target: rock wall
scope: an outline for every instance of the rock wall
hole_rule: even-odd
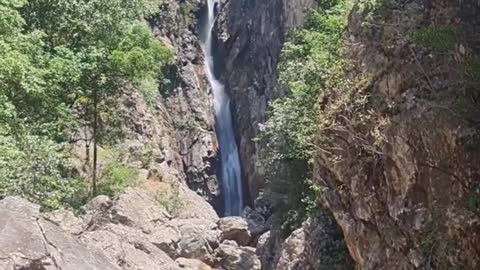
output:
[[[191,189],[201,195],[221,212],[223,201],[221,195],[221,189],[216,177],[216,170],[218,151],[218,144],[214,128],[215,123],[212,100],[212,95],[204,74],[203,55],[199,43],[199,10],[204,3],[197,1],[164,1],[161,12],[156,17],[148,18],[149,23],[157,37],[171,46],[176,52],[176,61],[164,70],[165,77],[161,86],[162,98],[158,102],[164,109],[169,118],[177,145],[177,152],[181,161],[181,167],[177,168]]]
[[[241,160],[243,168],[244,178],[247,183],[251,198],[255,199],[263,185],[262,169],[257,166],[257,146],[252,140],[258,133],[259,129],[258,124],[265,122],[265,115],[269,101],[282,95],[284,91],[276,84],[277,74],[276,68],[286,32],[301,25],[304,19],[305,10],[314,5],[315,0],[277,0],[267,1],[227,0],[222,2],[218,24],[219,50],[223,57],[222,79],[231,98],[233,107],[232,113],[236,127]]]
[[[333,162],[326,154],[319,154],[315,161],[315,178],[325,189],[325,201],[341,227],[351,255],[361,269],[478,269],[480,265],[480,219],[477,201],[480,182],[478,146],[478,116],[478,73],[469,70],[471,59],[477,59],[480,47],[478,42],[480,7],[478,1],[408,1],[386,1],[391,5],[369,9],[358,3],[351,13],[347,36],[348,44],[347,54],[353,62],[352,78],[366,78],[370,84],[365,91],[369,96],[367,106],[371,111],[386,120],[387,126],[381,133],[384,137],[377,150],[371,151],[358,145],[346,131],[331,134],[342,160]],[[363,138],[366,127],[352,131]]]

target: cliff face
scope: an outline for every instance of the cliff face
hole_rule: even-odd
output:
[[[388,6],[380,6],[370,10],[358,2],[351,13],[347,37],[349,43],[347,53],[353,64],[352,78],[368,78],[368,86],[365,90],[368,102],[365,106],[372,114],[381,116],[385,125],[380,129],[381,143],[368,148],[357,145],[358,138],[368,138],[368,127],[363,126],[353,130],[329,133],[342,159],[334,161],[324,153],[318,155],[315,161],[315,177],[325,189],[325,203],[330,208],[343,231],[350,253],[361,269],[478,269],[480,251],[479,180],[478,129],[478,68],[480,8],[477,1],[390,1]]]
[[[276,82],[277,76],[277,64],[286,33],[303,23],[306,10],[314,5],[314,0],[301,0],[289,1],[285,0],[261,1],[233,1],[227,0],[222,2],[219,21],[219,29],[220,51],[223,56],[223,80],[232,100],[233,109],[232,111],[237,131],[241,159],[244,175],[244,180],[247,182],[251,198],[255,198],[264,184],[261,169],[256,166],[258,158],[257,154],[259,145],[255,145],[252,140],[259,133],[258,124],[265,122],[265,115],[269,101],[282,95],[284,91],[278,87]]]
[[[162,96],[160,103],[164,108],[172,126],[174,138],[178,146],[174,151],[181,161],[181,165],[177,169],[182,175],[191,189],[202,195],[205,199],[211,203],[221,212],[222,202],[220,187],[216,177],[216,167],[218,152],[218,144],[214,129],[215,121],[213,112],[212,95],[204,74],[203,55],[199,44],[198,33],[199,26],[197,18],[202,3],[195,1],[178,2],[174,1],[166,1],[162,7],[162,12],[156,17],[149,19],[149,23],[156,36],[172,46],[176,51],[176,61],[166,69],[167,76],[161,86]]]

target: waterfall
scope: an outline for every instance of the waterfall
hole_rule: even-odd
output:
[[[208,6],[208,15],[204,28],[204,38],[202,47],[205,57],[205,67],[208,80],[212,88],[214,100],[214,108],[216,120],[216,131],[219,142],[221,167],[220,175],[222,183],[225,209],[225,216],[235,216],[240,215],[243,209],[243,197],[241,171],[238,149],[235,139],[232,121],[232,116],[230,106],[230,101],[228,96],[225,92],[224,85],[215,77],[214,68],[212,33],[215,22],[215,8],[216,0],[207,0]]]

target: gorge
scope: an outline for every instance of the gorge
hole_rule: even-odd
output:
[[[480,1],[472,0],[39,0],[0,1],[0,270],[354,270],[471,270],[480,269],[480,102]],[[97,190],[92,189],[92,172],[97,174]]]

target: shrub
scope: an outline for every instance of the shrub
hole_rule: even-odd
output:
[[[314,143],[314,139],[318,131],[318,99],[332,73],[339,69],[343,64],[341,60],[341,51],[343,47],[343,34],[346,23],[347,8],[349,1],[338,0],[334,1],[320,1],[320,6],[309,15],[303,28],[292,33],[284,47],[279,65],[280,75],[279,81],[289,90],[288,95],[272,102],[268,115],[268,119],[260,129],[260,134],[256,140],[261,144],[261,165],[266,173],[266,192],[271,196],[277,223],[282,227],[284,232],[294,229],[304,219],[305,215],[313,213],[318,209],[318,193],[314,192],[317,188],[311,183],[311,159],[317,148]]]
[[[101,175],[98,185],[97,191],[95,195],[106,195],[112,197],[117,194],[125,190],[127,187],[135,185],[138,175],[138,171],[135,169],[124,165],[117,161],[110,161],[105,167]]]
[[[433,50],[437,52],[448,52],[453,50],[458,39],[456,34],[453,30],[449,29],[443,29],[433,26],[428,26],[430,27],[423,28],[416,31],[411,34],[411,38],[414,43],[418,44]]]
[[[0,136],[0,196],[14,195],[15,196],[21,196],[48,209],[55,209],[64,206],[77,206],[82,202],[87,190],[82,180],[71,177],[71,167],[68,160],[67,155],[62,146],[42,137],[32,136],[26,136],[20,141],[13,139],[12,137]]]

